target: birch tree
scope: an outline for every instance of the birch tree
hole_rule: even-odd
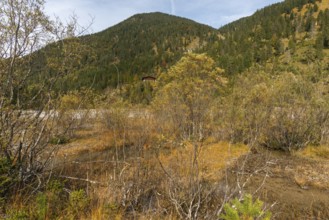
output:
[[[223,70],[217,67],[212,59],[205,54],[191,54],[186,55],[166,73],[164,73],[158,80],[158,91],[153,104],[158,111],[159,117],[163,117],[164,124],[170,124],[171,134],[175,133],[184,138],[191,138],[202,139],[205,135],[208,121],[211,114],[211,107],[215,97],[220,95],[226,82],[225,78],[222,76]]]
[[[0,184],[2,188],[0,193],[4,194],[15,183],[26,183],[40,179],[40,175],[45,169],[56,147],[49,147],[49,142],[56,134],[59,117],[56,112],[57,101],[53,91],[55,83],[62,77],[70,73],[70,64],[79,58],[77,45],[71,46],[66,39],[77,42],[75,35],[79,30],[75,18],[66,25],[57,20],[52,22],[44,13],[44,0],[1,0],[0,5],[0,166],[6,169],[0,169]],[[50,55],[50,49],[39,50],[49,43],[53,43],[54,47],[60,48],[60,53]]]

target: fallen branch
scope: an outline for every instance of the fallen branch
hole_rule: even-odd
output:
[[[82,178],[74,177],[60,175],[59,177],[68,179],[75,180],[83,181],[93,184],[98,184],[106,186],[107,184],[102,182],[91,180]]]

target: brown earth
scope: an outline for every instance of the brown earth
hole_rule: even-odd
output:
[[[242,172],[245,176],[244,180],[250,177],[250,180],[246,186],[245,190],[264,201],[273,213],[273,219],[329,219],[329,160],[319,160],[303,158],[280,152],[272,152],[264,151],[242,157],[238,161],[237,166],[231,170],[230,175],[236,182],[236,172]],[[244,164],[242,170],[240,164]]]
[[[253,194],[254,198],[259,197],[273,213],[272,219],[329,219],[329,159],[312,158],[309,156],[304,157],[299,154],[290,154],[282,152],[262,150],[256,152],[245,154],[245,149],[243,146],[232,146],[222,143],[206,145],[200,156],[200,164],[204,165],[203,173],[205,177],[212,179],[219,170],[225,169],[224,163],[231,160],[228,176],[230,188],[234,188],[239,181],[241,186],[246,183],[243,189],[245,192]],[[76,161],[72,164],[74,172],[70,171],[72,175],[79,177],[83,177],[82,170],[84,170],[82,166],[78,161],[106,161],[106,167],[103,163],[98,167],[94,164],[92,170],[97,168],[98,172],[94,176],[90,176],[91,179],[97,179],[97,175],[106,171],[111,170],[112,164],[108,163],[114,154],[113,149],[113,135],[105,129],[97,132],[91,131],[82,134],[74,141],[64,146],[59,155],[68,155],[70,159]],[[175,152],[171,151],[170,155],[174,155],[167,158],[160,158],[164,164],[169,163],[171,157],[175,156]],[[233,159],[241,155],[246,154],[238,159]],[[126,150],[128,154],[130,150],[128,147]],[[184,151],[182,155],[187,155]],[[88,164],[84,164],[90,169]]]

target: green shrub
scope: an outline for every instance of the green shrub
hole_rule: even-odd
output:
[[[76,218],[79,216],[80,216],[86,212],[87,207],[89,203],[89,200],[84,190],[80,189],[80,190],[73,191],[70,193],[69,200],[69,205],[68,210],[69,214],[72,218]]]
[[[243,142],[247,143],[251,146],[256,145],[260,145],[277,150],[290,151],[300,149],[310,144],[315,145],[323,144],[327,141],[326,137],[329,124],[328,95],[323,95],[323,92],[319,92],[319,85],[311,82],[306,77],[299,75],[295,75],[291,73],[283,73],[274,77],[264,73],[251,74],[241,75],[238,79],[232,93],[223,99],[223,112],[220,118],[223,119],[222,126],[223,136],[234,142]]]
[[[31,210],[32,211],[31,216],[33,216],[33,219],[55,219],[64,211],[67,206],[68,201],[68,197],[63,193],[63,183],[57,180],[51,180],[47,185],[45,191],[41,192],[39,192],[36,196],[34,201],[34,205]]]
[[[7,214],[9,216],[5,219],[10,220],[26,220],[30,219],[27,211],[23,210],[9,210]]]
[[[11,164],[6,158],[2,157],[0,157],[0,207],[1,207],[10,188],[10,187],[15,181],[11,174],[11,168],[12,170]]]
[[[37,219],[40,220],[46,219],[46,217],[48,210],[48,203],[46,194],[42,193],[39,193],[36,198],[36,211]]]
[[[70,138],[64,135],[58,135],[56,136],[51,138],[49,142],[51,143],[49,144],[58,145],[56,144],[60,145],[64,144],[69,143],[70,139]]]
[[[248,194],[246,195],[245,195],[242,201],[235,199],[229,202],[224,205],[224,214],[219,215],[220,219],[229,220],[251,220],[255,219],[264,220],[269,220],[271,217],[271,212],[267,211],[264,211],[263,206],[263,202],[258,199],[254,202],[253,203],[252,195]]]

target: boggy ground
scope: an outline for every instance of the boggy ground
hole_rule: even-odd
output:
[[[229,188],[234,188],[238,183],[244,192],[253,194],[254,198],[259,197],[273,213],[272,219],[329,219],[329,159],[323,154],[321,158],[299,153],[290,154],[282,152],[260,149],[255,153],[244,153],[248,150],[242,146],[232,146],[222,143],[205,145],[200,153],[200,166],[202,166],[202,171],[201,175],[211,181],[218,181],[218,173],[227,173],[226,178],[222,178],[223,184],[218,185],[228,184]],[[103,183],[111,175],[107,173],[115,167],[114,160],[115,150],[114,145],[115,141],[112,133],[106,130],[97,132],[92,131],[86,132],[81,132],[79,137],[74,141],[62,147],[64,148],[59,154],[61,158],[68,156],[69,160],[74,162],[70,174],[80,178],[89,178]],[[166,168],[174,161],[184,161],[189,149],[187,146],[180,154],[175,148],[158,157]],[[127,162],[132,165],[134,163],[131,159],[138,155],[130,155],[131,149],[127,145],[126,150]],[[119,153],[122,158],[122,148],[119,148]],[[228,167],[228,172],[222,171]],[[99,187],[95,192],[103,188]],[[88,173],[82,171],[90,170]],[[104,179],[99,177],[104,175]],[[229,159],[230,163],[226,163]]]
[[[253,154],[249,154],[240,158],[236,166],[230,169],[230,174],[233,181],[236,181],[236,172],[244,172],[245,178],[250,178],[250,181],[246,185],[245,190],[250,193],[254,193],[270,207],[273,214],[273,219],[329,219],[329,160],[304,158],[299,155],[292,155],[282,152],[263,151]]]

